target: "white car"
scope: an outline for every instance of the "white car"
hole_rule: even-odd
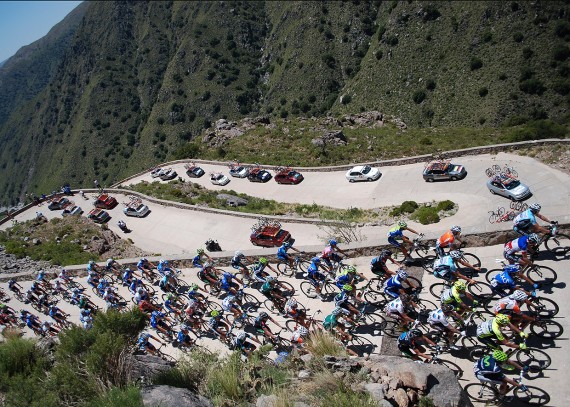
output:
[[[152,178],[155,178],[160,177],[163,173],[164,172],[162,168],[156,168],[150,172]]]
[[[354,167],[346,173],[346,177],[349,182],[364,181],[375,181],[379,179],[382,173],[376,168],[367,165],[365,166],[356,166]]]
[[[62,216],[77,215],[81,215],[83,212],[82,208],[78,206],[69,206],[65,208],[62,213]]]
[[[231,176],[239,178],[244,178],[248,176],[249,174],[249,170],[247,167],[236,165],[231,165],[230,168],[229,172]]]
[[[145,205],[141,203],[137,203],[135,204],[131,204],[127,206],[123,209],[124,214],[127,216],[135,217],[139,217],[141,218],[147,215],[150,211],[150,210],[147,205]]]
[[[226,176],[220,173],[213,173],[215,174],[211,174],[210,179],[211,183],[215,185],[219,185],[222,186],[227,185],[230,181],[230,179]]]

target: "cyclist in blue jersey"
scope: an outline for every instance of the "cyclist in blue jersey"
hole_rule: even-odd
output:
[[[153,278],[153,274],[152,270],[157,267],[156,266],[148,261],[148,259],[143,257],[144,258],[141,258],[137,264],[137,268],[141,271],[142,276],[145,277],[150,280]]]
[[[402,263],[398,262],[392,258],[392,251],[385,249],[381,251],[379,256],[372,258],[370,266],[371,270],[379,279],[384,280],[389,277],[396,275],[396,271],[393,271],[388,268],[386,264],[388,260],[393,264],[397,265],[399,269],[404,266]]]
[[[412,244],[411,240],[403,234],[404,231],[408,231],[418,235],[420,234],[418,232],[408,227],[407,223],[404,221],[399,221],[396,225],[389,230],[387,234],[388,240],[389,243],[394,246],[398,249],[401,250],[406,260],[412,260],[410,256],[408,251],[403,243]],[[402,239],[402,243],[398,242]]]
[[[502,397],[509,392],[509,384],[513,386],[520,387],[523,391],[526,390],[526,386],[514,380],[507,377],[502,371],[502,366],[506,365],[510,365],[519,370],[528,371],[529,369],[526,365],[524,367],[513,361],[508,359],[508,355],[501,350],[498,349],[493,351],[492,355],[486,355],[474,363],[474,372],[477,379],[482,382],[494,384],[499,384],[499,393]]]
[[[171,270],[169,262],[167,260],[161,259],[158,264],[157,266],[157,270],[158,270],[160,275],[163,276],[165,275],[166,271],[170,271]]]
[[[277,275],[279,274],[269,263],[265,257],[261,257],[254,263],[253,268],[253,273],[255,280],[262,283],[266,283],[266,278],[270,276],[270,274],[264,270],[268,268],[272,271]]]
[[[316,293],[318,298],[322,300],[323,298],[321,292],[322,285],[326,277],[325,274],[321,273],[319,269],[322,265],[320,257],[315,257],[311,259],[311,263],[307,269],[307,277],[309,281],[315,288]]]
[[[427,355],[423,343],[425,342],[432,346],[436,346],[437,345],[419,330],[414,328],[407,332],[403,332],[399,337],[397,341],[398,343],[398,349],[406,356],[414,360],[421,360],[420,355],[427,362],[431,361],[431,357]]]
[[[519,264],[522,266],[527,266],[532,264],[531,254],[536,252],[540,239],[538,235],[534,233],[522,236],[509,242],[504,245],[504,257],[511,264]],[[520,252],[520,255],[516,254]]]
[[[302,252],[293,247],[291,243],[288,241],[286,241],[278,248],[277,253],[277,259],[280,261],[286,262],[290,267],[293,267],[294,258],[288,254],[288,250],[292,250],[298,253],[302,253]]]
[[[458,263],[474,270],[480,271],[480,268],[474,266],[462,259],[463,255],[462,251],[458,250],[452,250],[446,255],[435,260],[433,266],[433,274],[435,277],[443,279],[447,281],[455,281],[459,279],[462,279],[474,285],[476,281],[462,274],[458,269]]]
[[[221,275],[221,289],[235,296],[237,295],[237,290],[239,289],[239,285],[233,281],[234,279],[243,285],[243,281],[234,274],[227,271],[224,271]]]
[[[137,345],[140,351],[147,352],[148,352],[154,355],[157,355],[157,350],[155,346],[151,343],[148,340],[153,339],[158,342],[162,344],[160,340],[149,333],[146,332],[142,332],[137,341]]]
[[[401,294],[405,294],[405,290],[402,283],[405,281],[407,281],[412,290],[416,288],[411,281],[408,281],[408,273],[404,269],[400,269],[395,276],[388,279],[384,284],[384,293],[388,295],[393,298],[398,298]]]
[[[180,328],[180,330],[177,334],[176,338],[176,342],[180,348],[180,346],[190,348],[195,345],[195,344],[194,340],[192,340],[188,333],[189,332],[189,328],[186,324],[182,324]]]
[[[518,289],[522,289],[520,285],[518,285],[514,278],[528,278],[521,272],[521,268],[517,263],[512,265],[507,265],[503,267],[503,271],[492,278],[490,284],[493,292],[497,294],[502,297],[509,295],[513,292]],[[534,288],[538,288],[538,284],[534,284]]]
[[[522,212],[513,219],[514,227],[513,225],[513,230],[522,235],[527,235],[533,233],[540,233],[547,234],[550,232],[548,228],[543,227],[538,224],[536,219],[537,217],[543,221],[552,223],[549,219],[539,213],[541,209],[541,205],[537,203],[530,205],[528,209]]]
[[[198,268],[202,267],[204,263],[202,258],[205,256],[207,258],[209,262],[213,261],[211,257],[201,248],[199,248],[196,255],[193,259],[193,267],[198,267]]]

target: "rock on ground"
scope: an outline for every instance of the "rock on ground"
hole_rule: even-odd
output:
[[[207,399],[199,395],[197,395],[187,389],[178,388],[170,386],[150,386],[142,389],[141,394],[143,401],[143,406],[148,407],[212,407],[212,403]]]

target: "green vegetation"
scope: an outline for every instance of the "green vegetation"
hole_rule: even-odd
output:
[[[411,219],[415,220],[424,225],[436,223],[440,221],[440,215],[443,215],[443,212],[451,212],[455,213],[457,206],[455,203],[449,200],[445,200],[437,203],[419,204],[414,201],[404,201],[399,207],[395,207],[390,213],[391,216],[396,217],[405,217],[407,216]]]

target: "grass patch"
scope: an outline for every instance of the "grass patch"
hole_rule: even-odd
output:
[[[309,394],[313,400],[312,405],[317,406],[354,407],[370,407],[377,406],[377,402],[371,399],[369,393],[353,391],[350,387],[352,377],[339,378],[334,376],[330,371],[322,370],[316,374],[312,380],[304,383],[301,385],[305,392]]]
[[[308,351],[316,357],[321,357],[326,355],[339,356],[346,356],[346,351],[344,347],[331,335],[325,331],[316,331],[312,332],[308,339],[307,343],[307,347]]]

